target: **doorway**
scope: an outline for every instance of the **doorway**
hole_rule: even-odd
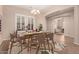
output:
[[[47,25],[47,31],[55,33],[54,34],[54,41],[57,42],[58,46],[55,46],[58,48],[60,44],[60,46],[62,49],[65,45],[66,47],[66,42],[69,42],[69,40],[72,41],[69,39],[74,37],[74,26],[73,28],[74,24],[74,11],[70,11],[62,14],[55,15],[57,16],[49,17],[50,18],[46,19]],[[67,40],[67,38],[68,38],[68,39]]]

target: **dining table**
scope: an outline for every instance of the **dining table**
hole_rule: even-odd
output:
[[[23,32],[18,35],[21,36],[21,37],[25,35],[30,35],[28,36],[36,34],[46,33],[42,31],[38,32]]]
[[[33,39],[30,37],[37,34],[46,33],[42,31],[39,32],[25,32],[19,33],[19,37],[21,38],[22,43],[26,42],[25,41],[29,42],[27,43],[28,47],[28,51],[29,51],[29,47],[31,39]],[[22,48],[23,46],[22,47],[23,44],[21,44],[21,51],[24,49]]]
[[[44,32],[42,31],[38,32],[23,32],[18,35],[21,37],[21,41],[26,43],[27,40],[27,45],[28,49],[26,50],[31,51],[29,50],[30,46],[30,42],[32,38],[33,35],[37,35],[40,34],[40,36],[42,32],[43,33],[48,34],[50,32]],[[21,44],[21,51],[23,51],[22,48],[23,50],[22,46],[23,47],[22,45],[24,44]]]

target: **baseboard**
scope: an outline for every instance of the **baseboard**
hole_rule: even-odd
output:
[[[79,43],[75,42],[72,43],[78,45],[79,45]]]
[[[66,37],[70,37],[68,38],[74,39],[74,37],[72,36],[63,35]]]

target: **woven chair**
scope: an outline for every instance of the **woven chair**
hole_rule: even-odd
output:
[[[42,33],[38,35],[38,45],[36,53],[38,53],[40,49],[41,50],[46,50],[46,37],[44,33]]]
[[[10,49],[9,53],[11,54],[12,49],[13,45],[14,42],[15,44],[14,38],[16,37],[14,35],[10,33]]]
[[[29,43],[30,52],[31,54],[31,49],[34,49],[32,48],[36,49],[38,44],[38,34],[33,34],[35,35],[30,36],[31,39]]]
[[[24,40],[26,43],[26,47],[24,48],[28,48],[27,51],[29,51],[30,39],[31,41],[31,35],[24,35]]]
[[[12,44],[19,42],[21,44],[22,41],[20,37],[17,37],[16,33],[11,34],[10,32],[10,49],[9,53],[11,54],[12,50],[12,48],[14,45]],[[16,44],[16,46],[17,46],[17,45]]]
[[[53,54],[54,53],[55,45],[53,38],[54,34],[52,33],[47,33],[47,42],[48,40],[51,46],[51,50]]]

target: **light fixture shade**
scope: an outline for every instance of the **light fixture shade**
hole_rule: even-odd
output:
[[[40,11],[36,9],[33,9],[31,12],[31,14],[37,15],[35,14],[40,14]]]

